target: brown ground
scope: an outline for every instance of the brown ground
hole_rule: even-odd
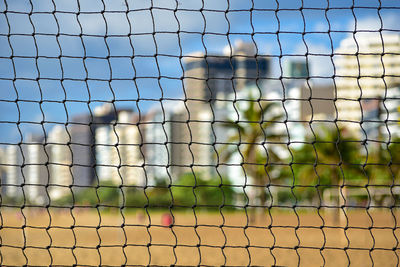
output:
[[[175,214],[175,226],[171,228],[161,225],[161,212],[150,211],[151,226],[147,229],[149,218],[143,213],[135,213],[125,214],[125,226],[121,228],[123,221],[121,214],[117,212],[103,211],[99,213],[75,209],[72,217],[68,210],[63,212],[54,210],[25,209],[22,216],[20,209],[1,209],[3,227],[0,231],[1,243],[1,265],[70,265],[74,264],[81,265],[168,265],[176,263],[178,265],[255,265],[270,266],[274,264],[284,266],[323,266],[347,266],[350,260],[351,266],[372,266],[372,262],[377,266],[395,266],[399,265],[400,249],[400,210],[394,211],[394,215],[388,210],[370,210],[368,215],[366,210],[356,211],[348,211],[348,221],[347,240],[342,229],[335,229],[331,214],[327,211],[321,213],[326,226],[321,229],[323,222],[315,210],[311,212],[299,211],[299,221],[293,211],[272,210],[272,229],[266,227],[271,224],[271,219],[268,214],[258,215],[256,223],[252,223],[245,229],[248,221],[244,212],[225,212],[223,217],[218,213],[196,212],[198,228],[192,227],[197,224],[193,212]],[[342,215],[341,225],[344,226],[346,221]],[[369,226],[375,227],[368,231]],[[347,250],[342,249],[347,246]]]

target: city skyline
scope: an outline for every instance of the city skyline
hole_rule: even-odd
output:
[[[0,1],[0,263],[7,266],[256,266],[397,265],[400,261],[400,0],[4,0]]]
[[[241,120],[244,115],[241,110],[245,109],[253,98],[261,102],[278,104],[267,116],[283,116],[271,125],[268,131],[283,137],[282,141],[293,145],[300,144],[312,134],[307,123],[312,120],[333,123],[337,112],[344,112],[334,104],[335,94],[352,93],[345,87],[350,83],[321,84],[307,80],[309,67],[306,61],[293,60],[286,62],[284,72],[285,80],[268,79],[273,71],[270,59],[265,57],[262,61],[249,61],[256,51],[251,43],[236,42],[234,51],[209,58],[207,63],[202,64],[203,57],[193,58],[186,62],[185,83],[187,101],[174,100],[176,104],[164,105],[160,101],[160,106],[152,108],[146,113],[124,108],[117,108],[111,102],[95,108],[92,113],[84,113],[74,116],[67,125],[57,125],[50,130],[47,136],[32,135],[26,143],[7,146],[3,154],[8,159],[3,177],[6,182],[3,191],[6,196],[14,197],[22,196],[23,191],[13,185],[26,184],[26,198],[36,204],[42,205],[69,195],[71,188],[81,188],[91,187],[94,182],[141,186],[155,185],[161,179],[169,179],[173,181],[185,174],[195,172],[207,179],[220,176],[227,177],[235,185],[244,185],[246,176],[241,168],[242,158],[238,154],[227,161],[218,158],[224,145],[231,143],[229,136],[236,134],[231,130],[224,129],[224,123],[235,120],[239,123],[250,123]],[[261,146],[284,159],[291,155],[289,150],[273,144]],[[398,83],[387,83],[388,97],[395,97],[389,107],[392,109],[399,105],[396,99],[399,90]],[[395,52],[400,48],[399,35],[387,35],[385,40],[398,40],[390,43]],[[361,48],[374,60],[379,58],[379,54],[372,54],[376,49],[366,45]],[[367,97],[378,99],[385,87],[377,87]],[[345,39],[340,49],[345,57],[351,39]],[[337,65],[341,68],[349,68],[351,62],[346,60],[343,66],[340,57]],[[357,116],[345,111],[350,120],[361,120]],[[392,135],[396,136],[397,126],[391,124]],[[380,112],[369,120],[380,120]],[[382,109],[380,105],[372,107],[372,111]],[[355,135],[362,133],[347,127]],[[339,75],[338,80],[348,77]],[[353,75],[346,69],[346,75]],[[398,115],[391,115],[395,121]],[[237,81],[230,77],[240,77]],[[387,72],[394,72],[388,68]],[[49,187],[43,188],[46,183]]]
[[[342,0],[331,3],[329,11],[325,14],[326,3],[315,1],[304,1],[302,12],[296,9],[302,5],[301,1],[279,1],[280,8],[287,7],[294,10],[281,10],[275,15],[276,2],[254,1],[254,13],[252,18],[238,11],[230,12],[228,18],[218,13],[204,12],[205,22],[201,16],[188,16],[189,12],[180,11],[179,8],[198,9],[196,1],[186,1],[178,4],[177,18],[181,23],[181,31],[203,32],[203,25],[207,24],[205,34],[174,33],[162,33],[166,27],[177,28],[172,8],[176,1],[154,1],[153,23],[149,12],[139,11],[142,6],[148,8],[147,4],[128,1],[128,20],[135,25],[130,30],[125,16],[106,15],[109,36],[104,39],[105,27],[103,18],[84,14],[88,10],[102,9],[101,1],[90,1],[80,6],[83,12],[79,19],[82,30],[76,21],[66,23],[69,16],[66,12],[77,10],[77,6],[71,1],[56,0],[55,5],[60,12],[56,12],[60,25],[60,49],[55,39],[45,35],[57,32],[56,22],[49,16],[33,15],[32,21],[37,31],[35,37],[38,48],[36,52],[32,37],[24,36],[33,32],[28,14],[31,7],[28,2],[18,1],[8,4],[10,29],[6,23],[1,23],[0,54],[1,58],[0,67],[0,97],[5,100],[0,107],[0,129],[3,133],[0,143],[18,143],[21,136],[16,126],[6,122],[17,122],[16,114],[20,114],[20,129],[23,135],[43,132],[41,121],[47,130],[57,123],[67,123],[67,118],[82,113],[89,113],[104,102],[114,100],[117,108],[130,107],[146,112],[161,98],[179,98],[183,96],[182,84],[179,78],[183,75],[179,57],[184,57],[199,50],[209,55],[218,54],[238,40],[257,44],[258,55],[272,56],[273,76],[278,78],[280,74],[278,57],[283,54],[282,65],[287,58],[308,54],[308,59],[314,67],[310,71],[310,77],[323,76],[329,81],[333,70],[329,55],[339,47],[341,41],[355,32],[354,37],[362,36],[367,31],[374,38],[380,38],[377,29],[383,28],[382,34],[398,29],[396,13],[385,6],[396,6],[396,3],[382,3],[380,12],[363,7],[376,6],[374,0],[356,4],[354,14],[340,10],[351,5],[350,1]],[[127,9],[124,1],[105,2],[107,10],[122,12]],[[204,1],[205,8],[220,10],[228,8],[227,3]],[[34,10],[50,10],[54,8],[50,2],[33,3]],[[210,36],[208,32],[226,33],[228,19],[230,23],[230,38]],[[239,10],[247,4],[234,1],[229,5],[229,10]],[[108,63],[113,71],[112,83],[95,80],[110,76]],[[17,73],[12,73],[11,52],[11,44]],[[82,60],[85,51],[88,73],[84,70]],[[135,72],[129,59],[134,56]],[[119,34],[126,34],[129,38],[113,37]],[[0,2],[0,10],[6,10],[4,4]],[[156,40],[152,36],[154,23]],[[314,6],[322,10],[307,9]],[[182,50],[178,49],[178,36]],[[60,83],[62,72],[65,80]],[[134,23],[138,21],[146,21],[150,23]],[[38,67],[34,64],[38,55]],[[36,80],[40,69],[40,80]],[[305,17],[305,21],[301,18],[301,12]],[[305,37],[301,38],[305,27]],[[88,74],[88,82],[83,82]],[[158,75],[162,76],[158,85]],[[11,36],[8,44],[8,31]],[[14,15],[13,11],[23,13]],[[5,22],[4,14],[0,19]],[[111,51],[107,52],[106,43]],[[278,18],[281,25],[278,30]],[[111,59],[107,63],[108,53]],[[157,64],[161,68],[158,74]],[[13,83],[14,75],[18,79]],[[276,34],[279,29],[282,33]]]
[[[375,11],[373,1],[358,3],[351,8],[346,0],[338,0],[326,9],[315,1],[281,1],[277,3],[254,0],[251,15],[242,12],[248,8],[241,2],[214,3],[205,0],[201,11],[190,17],[190,11],[199,10],[196,1],[152,1],[150,7],[146,3],[90,1],[78,6],[67,0],[40,3],[14,2],[7,5],[1,4],[0,29],[0,126],[0,153],[7,168],[1,172],[14,184],[26,183],[27,197],[42,205],[48,202],[48,197],[58,199],[71,192],[70,186],[84,188],[96,182],[145,185],[156,183],[159,178],[175,179],[189,172],[203,173],[204,177],[229,176],[235,183],[243,184],[240,153],[225,162],[219,158],[219,152],[236,133],[223,125],[233,120],[240,124],[253,98],[262,106],[269,102],[277,104],[271,111],[271,115],[283,115],[282,119],[271,126],[270,130],[288,144],[286,148],[265,144],[261,148],[288,158],[290,145],[299,147],[312,132],[311,122],[332,122],[369,141],[393,135],[397,130],[398,69],[396,61],[400,50],[400,35],[391,32],[399,30],[395,12],[384,3]],[[10,195],[22,194],[18,187],[7,186]],[[104,16],[93,14],[104,9]],[[40,184],[49,184],[45,191]],[[56,10],[46,16],[46,10]],[[76,17],[69,16],[78,10]]]

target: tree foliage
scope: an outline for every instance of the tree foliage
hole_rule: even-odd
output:
[[[283,114],[276,111],[279,107],[277,103],[267,101],[261,102],[250,96],[247,101],[241,105],[237,105],[238,116],[238,120],[230,120],[224,126],[233,133],[229,137],[227,143],[232,144],[239,144],[236,147],[226,146],[222,148],[221,153],[227,160],[232,158],[239,153],[243,161],[241,162],[246,174],[250,177],[251,181],[258,186],[257,198],[260,198],[263,204],[267,197],[266,189],[262,187],[271,182],[270,177],[266,168],[272,169],[270,163],[279,161],[280,157],[270,144],[279,142],[282,136],[277,129],[278,124],[282,123],[283,119]]]
[[[108,208],[112,207],[116,208],[123,207],[128,209],[135,208],[148,208],[152,209],[175,208],[183,209],[186,208],[195,208],[211,210],[222,208],[233,208],[236,200],[240,194],[234,190],[229,180],[216,177],[209,179],[205,179],[200,175],[195,175],[189,173],[181,176],[174,184],[169,184],[167,179],[157,179],[155,184],[151,186],[139,186],[129,185],[121,187],[110,182],[104,182],[99,186],[92,186],[88,188],[74,192],[74,199],[71,194],[52,203],[64,206],[84,206]]]

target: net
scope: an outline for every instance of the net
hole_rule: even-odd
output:
[[[392,0],[351,0],[323,1],[305,0],[245,1],[173,0],[7,1],[0,2],[0,169],[1,187],[0,264],[10,266],[30,265],[119,266],[252,266],[399,265],[400,129],[400,30],[397,20],[400,8],[399,2]]]

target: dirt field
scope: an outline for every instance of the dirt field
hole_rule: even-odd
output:
[[[281,266],[348,266],[372,266],[372,262],[377,266],[395,266],[399,265],[400,247],[400,211],[376,210],[348,211],[348,228],[346,232],[347,240],[343,229],[336,229],[331,213],[321,212],[322,219],[318,215],[316,209],[312,212],[299,211],[298,216],[292,211],[272,210],[271,217],[267,214],[258,214],[256,222],[250,224],[244,212],[207,213],[203,212],[196,212],[196,218],[192,211],[185,213],[174,213],[175,223],[173,227],[162,226],[162,212],[150,211],[150,217],[144,213],[125,213],[125,223],[120,213],[107,211],[98,212],[74,209],[72,215],[68,211],[23,209],[23,215],[20,209],[1,209],[1,265],[73,265],[172,265],[226,265],[241,266],[251,265],[270,266],[275,264]],[[341,225],[345,226],[346,221],[342,215]]]

